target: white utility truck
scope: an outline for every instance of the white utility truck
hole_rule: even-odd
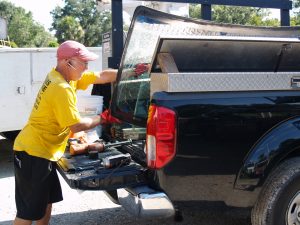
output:
[[[0,133],[4,136],[13,138],[16,134],[25,124],[31,111],[33,103],[35,100],[36,95],[47,74],[56,64],[56,48],[0,48],[0,126]],[[100,56],[96,61],[94,61],[89,63],[89,70],[102,71],[102,47],[91,47],[88,49]],[[78,93],[82,95],[89,95],[91,89],[87,90],[87,91]]]

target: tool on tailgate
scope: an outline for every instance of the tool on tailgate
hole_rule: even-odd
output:
[[[107,149],[112,147],[116,147],[127,144],[132,144],[132,140],[123,141],[111,143],[104,143],[98,142],[90,143],[79,143],[81,142],[77,139],[72,139],[69,139],[70,149],[70,155],[74,155],[85,154],[91,152],[91,157],[95,156],[94,152],[102,152]]]
[[[127,154],[122,154],[111,156],[110,156],[103,158],[102,163],[104,168],[112,168],[120,166],[127,165],[131,162],[131,156],[128,152]]]

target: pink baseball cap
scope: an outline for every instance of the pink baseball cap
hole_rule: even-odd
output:
[[[99,56],[96,54],[90,51],[82,44],[75,41],[69,40],[64,42],[58,47],[57,52],[57,57],[59,60],[63,59],[67,59],[73,57],[77,57],[84,61],[91,61],[96,60]]]

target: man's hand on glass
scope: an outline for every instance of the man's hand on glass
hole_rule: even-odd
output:
[[[149,66],[151,66],[147,63],[138,63],[140,64],[136,64],[134,70],[135,76],[137,77],[141,75],[147,71],[149,70]]]

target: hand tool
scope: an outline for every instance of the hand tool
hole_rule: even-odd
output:
[[[108,149],[112,147],[118,147],[122,145],[132,144],[132,140],[130,138],[129,140],[116,142],[112,143],[107,143],[95,142],[90,144],[86,143],[82,144],[78,143],[74,143],[74,140],[72,141],[73,143],[70,144],[70,155],[74,155],[85,154],[89,152],[90,151],[96,151],[101,152]]]

